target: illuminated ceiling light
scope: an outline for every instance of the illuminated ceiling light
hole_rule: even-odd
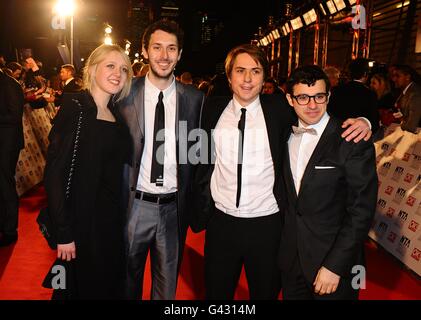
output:
[[[302,26],[303,28],[303,24],[302,21],[300,17],[297,17],[297,18],[290,20],[291,24],[293,30],[297,30],[301,28]]]
[[[138,57],[140,56],[138,52],[136,52],[135,55],[136,58],[140,58]]]
[[[80,59],[82,63],[83,62],[86,60],[83,58]]]
[[[399,4],[395,7],[397,8],[401,8],[403,6],[404,7],[409,5],[410,3],[410,1],[405,1],[403,5],[402,4],[402,3]]]
[[[380,16],[382,13],[380,12],[375,13],[373,14],[373,18],[376,17]]]
[[[104,44],[108,45],[112,45],[112,41],[111,37],[108,36],[104,38]]]
[[[316,22],[317,18],[317,15],[315,9],[312,9],[304,14],[303,17],[306,24],[307,25],[312,24],[310,23]]]
[[[352,7],[355,3],[356,5],[357,0],[348,0],[349,3]]]
[[[56,13],[61,16],[73,16],[75,9],[75,4],[73,0],[58,0],[57,4],[54,6],[53,11],[55,13]]]
[[[326,17],[327,14],[325,9],[322,3],[320,3],[319,5],[321,12],[322,10],[323,15],[325,15]]]
[[[345,7],[346,9],[346,5],[344,1],[345,0],[334,0],[335,6],[336,4],[337,11],[340,11],[344,9]]]
[[[329,10],[330,14],[334,14],[338,11],[337,10],[335,6],[333,1],[331,0],[329,1],[327,1],[326,4]]]
[[[275,29],[274,32],[274,37],[275,39],[279,39],[280,37],[279,29]]]
[[[288,22],[284,25],[286,30],[287,34],[290,33],[291,30],[290,29],[289,23]]]
[[[105,33],[107,34],[111,34],[112,32],[112,27],[111,26],[107,26],[105,29]]]
[[[370,68],[374,67],[375,61],[370,61],[368,62],[369,68]]]

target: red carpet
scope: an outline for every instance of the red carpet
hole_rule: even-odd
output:
[[[54,259],[55,254],[47,245],[39,231],[35,220],[40,207],[45,204],[45,196],[43,187],[38,187],[22,197],[20,205],[19,240],[14,246],[0,249],[0,300],[16,300],[33,299],[39,300],[50,299],[51,291],[41,287],[42,280]],[[408,271],[394,258],[382,249],[377,249],[374,243],[370,242],[366,244],[367,268],[367,277],[366,290],[361,290],[360,298],[366,300],[380,299],[391,300],[421,300],[421,281],[415,275]],[[189,232],[184,257],[176,298],[181,300],[203,299],[204,295],[203,266],[203,252],[204,232],[196,234]],[[243,271],[236,295],[236,299],[248,299],[247,286]],[[148,300],[150,289],[150,273],[148,268],[145,278],[144,298]]]

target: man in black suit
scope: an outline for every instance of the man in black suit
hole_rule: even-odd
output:
[[[364,243],[375,211],[377,195],[377,179],[373,141],[362,141],[358,143],[347,142],[340,137],[343,132],[340,121],[328,115],[326,111],[329,94],[329,81],[325,73],[317,66],[307,66],[295,69],[287,83],[287,100],[294,109],[298,117],[298,123],[287,131],[284,141],[284,177],[288,200],[279,257],[282,273],[283,299],[358,299],[358,281],[352,280],[354,266],[364,266]]]
[[[149,61],[150,69],[145,77],[137,78],[133,81],[130,96],[122,103],[121,111],[130,130],[133,141],[133,153],[130,165],[126,167],[124,181],[127,193],[128,220],[127,231],[128,269],[128,298],[133,299],[142,298],[143,275],[147,256],[150,251],[152,277],[152,299],[175,299],[177,279],[187,231],[190,221],[188,203],[191,197],[193,173],[195,167],[186,154],[197,141],[187,138],[190,133],[199,127],[199,121],[204,95],[192,86],[184,85],[174,79],[174,69],[181,56],[183,44],[183,32],[175,22],[160,20],[150,25],[145,31],[142,41],[142,54]]]
[[[208,98],[204,107],[201,127],[204,131],[201,140],[200,163],[196,172],[193,199],[196,218],[191,225],[193,231],[198,232],[206,228],[205,251],[205,282],[207,299],[233,299],[243,264],[244,265],[251,299],[276,299],[279,291],[280,277],[276,260],[281,235],[279,231],[282,225],[283,211],[286,201],[281,178],[282,160],[281,139],[283,128],[293,123],[294,117],[291,109],[281,95],[258,95],[261,91],[267,71],[268,62],[264,53],[258,47],[250,45],[242,45],[230,51],[225,62],[225,70],[234,96]],[[360,126],[368,127],[362,120]],[[361,128],[357,128],[356,132],[361,133]]]
[[[348,67],[351,80],[347,83],[339,86],[333,91],[329,100],[328,109],[329,114],[341,120],[358,117],[364,117],[370,121],[374,135],[379,127],[380,118],[377,107],[377,99],[375,93],[366,86],[369,70],[368,59],[359,58],[350,62]]]
[[[71,64],[65,64],[61,66],[61,67],[59,75],[62,85],[62,91],[54,97],[49,98],[45,99],[49,102],[54,102],[55,106],[57,107],[61,106],[63,97],[63,94],[68,93],[77,92],[81,90],[80,86],[76,81],[75,77],[76,71],[75,67]]]
[[[17,241],[18,215],[18,211],[19,201],[16,189],[15,172],[20,151],[24,146],[22,119],[23,112],[24,98],[23,91],[19,83],[14,79],[6,75],[0,69],[0,246],[4,246],[9,245]]]

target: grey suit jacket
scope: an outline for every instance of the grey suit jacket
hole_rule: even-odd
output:
[[[401,126],[402,130],[409,131],[415,133],[417,128],[417,127],[421,126],[421,87],[419,84],[413,83],[408,89],[404,95],[400,97],[397,103],[400,106],[403,117]]]
[[[186,231],[190,222],[190,208],[187,204],[187,198],[191,192],[193,174],[196,166],[188,161],[186,154],[198,141],[188,141],[188,136],[191,131],[199,128],[201,112],[204,99],[203,93],[193,87],[176,82],[176,139],[177,161],[178,214],[180,233],[180,240],[184,243]],[[124,183],[125,197],[124,197],[128,215],[130,215],[134,200],[142,155],[145,142],[144,104],[145,84],[145,77],[137,78],[133,81],[130,94],[120,105],[121,113],[129,128],[132,140],[132,154],[130,163],[125,166]],[[186,123],[188,130],[183,130]]]

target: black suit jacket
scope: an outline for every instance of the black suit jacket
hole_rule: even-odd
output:
[[[375,93],[363,84],[357,81],[351,81],[338,87],[332,92],[328,106],[328,110],[329,114],[341,120],[345,120],[351,118],[365,117],[371,122],[372,128],[372,132],[375,133],[379,127],[379,123],[380,117],[377,108],[377,99]]]
[[[0,155],[1,157],[1,152],[5,152],[22,149],[24,145],[23,126],[22,121],[24,101],[24,96],[22,88],[16,80],[0,71],[0,144],[1,150]]]
[[[297,196],[289,163],[288,140],[290,132],[286,132],[284,145],[285,151],[284,179],[287,191],[288,201],[279,254],[280,265],[282,270],[289,270],[298,254],[302,268],[307,280],[312,284],[320,267],[324,266],[331,271],[343,277],[349,277],[352,267],[357,264],[363,264],[363,243],[367,236],[375,211],[377,196],[377,179],[374,147],[372,141],[362,141],[356,144],[341,138],[342,129],[341,124],[337,119],[331,118],[316,147],[308,163],[302,178],[300,190]],[[316,166],[326,168],[317,170]]]
[[[74,93],[80,92],[81,88],[76,82],[75,79],[72,79],[68,84],[64,86],[61,94],[56,96],[56,97],[54,102],[56,106],[62,106],[64,97],[65,94]]]
[[[177,161],[177,183],[178,193],[177,200],[179,227],[179,232],[180,248],[182,248],[184,243],[191,215],[191,197],[193,176],[196,165],[188,161],[186,152],[193,149],[198,140],[190,139],[189,142],[188,136],[191,132],[198,129],[200,124],[200,118],[204,97],[203,93],[192,86],[182,84],[176,81],[176,139]],[[140,166],[145,140],[144,105],[145,81],[145,77],[133,79],[130,95],[124,101],[120,103],[120,110],[130,130],[133,148],[130,164],[125,167],[124,181],[125,203],[129,216],[134,202]],[[179,250],[181,255],[183,250]],[[182,127],[187,124],[186,128]]]
[[[200,162],[196,171],[194,182],[193,195],[192,200],[194,204],[194,218],[192,222],[191,227],[194,232],[199,232],[205,229],[209,220],[215,212],[215,205],[211,195],[210,184],[211,177],[214,169],[215,158],[211,148],[212,146],[212,130],[215,129],[220,117],[227,106],[232,97],[228,96],[226,97],[216,96],[208,98],[204,106],[201,124],[202,131],[206,138],[201,138],[200,150]],[[281,140],[283,129],[291,125],[295,120],[295,116],[286,99],[279,95],[261,95],[260,100],[266,124],[275,174],[275,180],[273,192],[278,204],[280,211],[283,211],[286,201],[281,178],[282,159]]]

